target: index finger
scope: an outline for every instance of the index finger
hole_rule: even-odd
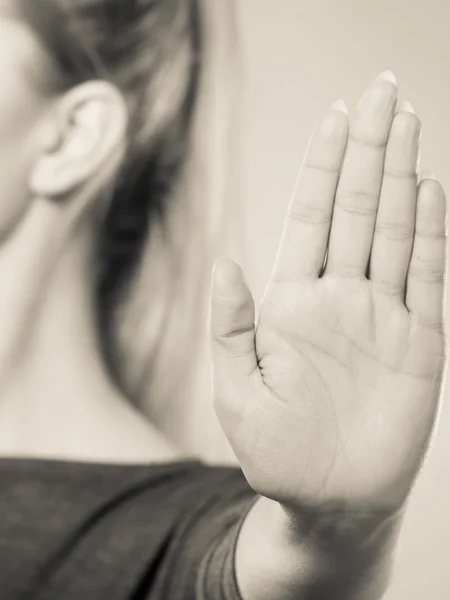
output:
[[[334,201],[340,169],[344,156],[349,133],[349,125],[347,109],[343,101],[338,101],[331,106],[324,119],[314,131],[307,146],[294,192],[288,207],[283,233],[271,278],[273,282],[292,282],[309,275],[318,276],[323,265],[327,246]]]

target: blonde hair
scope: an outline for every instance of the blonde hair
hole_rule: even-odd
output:
[[[216,257],[224,253],[239,258],[245,255],[243,230],[239,212],[239,110],[240,77],[234,7],[231,2],[211,3],[204,0],[202,10],[204,24],[202,77],[189,153],[183,174],[174,192],[171,212],[167,221],[169,232],[165,238],[157,225],[150,236],[128,301],[122,305],[117,321],[118,345],[122,351],[128,386],[136,390],[141,408],[160,429],[190,450],[200,453],[205,459],[229,459],[228,446],[216,421],[208,393],[209,370],[207,330],[207,304],[211,270]]]
[[[120,89],[129,103],[130,127],[124,159],[108,188],[106,214],[99,210],[97,252],[99,322],[106,360],[112,375],[130,398],[166,433],[182,441],[188,427],[189,399],[195,387],[197,360],[204,349],[208,282],[213,260],[227,239],[227,212],[235,213],[231,195],[225,193],[232,151],[230,117],[234,113],[236,84],[236,62],[232,59],[236,41],[230,2],[200,0],[20,0],[24,13],[41,38],[56,69],[49,85],[60,91],[91,78],[108,78]]]

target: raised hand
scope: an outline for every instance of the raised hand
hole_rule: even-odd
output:
[[[340,102],[333,106],[311,137],[289,209],[275,265],[263,299],[256,329],[253,300],[238,266],[227,260],[218,261],[214,273],[210,318],[212,337],[214,399],[219,418],[250,485],[263,496],[295,506],[347,507],[375,512],[395,513],[403,507],[422,462],[436,420],[446,359],[443,306],[446,265],[446,200],[441,185],[433,178],[417,181],[420,123],[409,104],[397,105],[397,86],[391,73],[379,76],[363,94],[350,133],[346,107]]]

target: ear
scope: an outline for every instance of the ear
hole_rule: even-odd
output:
[[[47,132],[42,137],[42,151],[37,158],[29,178],[29,187],[33,195],[51,198],[64,196],[88,181],[124,147],[128,118],[128,108],[120,91],[111,84],[101,81],[92,81],[80,85],[67,92],[56,104],[43,129]]]

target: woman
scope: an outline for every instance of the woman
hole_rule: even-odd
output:
[[[445,196],[435,179],[416,180],[420,122],[409,104],[397,105],[397,84],[389,71],[376,78],[363,95],[349,136],[348,114],[342,101],[333,105],[311,137],[255,332],[253,300],[239,268],[231,261],[219,260],[214,271],[210,310],[215,406],[242,470],[209,467],[187,459],[132,407],[124,391],[128,383],[115,343],[114,316],[144,263],[141,250],[151,224],[151,239],[165,229],[168,199],[183,177],[202,64],[202,32],[199,6],[192,0],[138,1],[77,0],[0,0],[0,29],[2,74],[0,145],[7,149],[2,162],[1,273],[0,534],[1,594],[6,599],[205,599],[209,600],[380,599],[387,585],[392,556],[409,493],[424,456],[437,413],[445,362],[443,303],[445,264]],[[153,286],[148,303],[161,291]]]

